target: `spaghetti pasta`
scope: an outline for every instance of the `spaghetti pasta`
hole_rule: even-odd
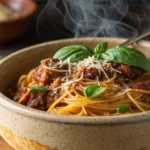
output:
[[[83,60],[77,63],[73,63],[68,60],[65,62],[55,58],[51,58],[43,60],[38,68],[32,70],[26,75],[22,75],[19,80],[17,86],[17,91],[14,97],[14,100],[24,105],[51,113],[71,115],[86,116],[110,116],[126,114],[131,114],[150,110],[150,81],[148,80],[144,81],[143,78],[139,78],[139,73],[142,77],[146,71],[137,67],[126,65],[113,63],[110,61],[105,61],[99,60],[91,55],[90,57]],[[94,88],[98,88],[93,92],[98,92],[93,97],[89,97],[85,95],[86,89],[90,86],[92,87],[90,93]],[[130,77],[131,71],[134,75],[134,78]],[[102,87],[103,92],[99,93]],[[137,72],[137,78],[135,76]],[[32,92],[29,90],[33,89]],[[36,90],[34,89],[36,86]]]

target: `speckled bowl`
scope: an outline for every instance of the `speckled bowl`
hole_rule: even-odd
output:
[[[52,56],[56,51],[56,50],[64,46],[72,44],[83,44],[89,47],[93,48],[97,44],[103,41],[108,41],[110,46],[117,45],[123,42],[125,39],[103,38],[82,38],[78,39],[72,39],[50,42],[38,45],[24,49],[13,54],[7,57],[0,62],[0,92],[1,90],[0,99],[0,133],[3,138],[11,145],[17,150],[141,150],[150,148],[150,112],[138,113],[138,114],[122,116],[104,117],[80,117],[76,116],[56,115],[29,108],[16,103],[11,100],[6,96],[9,89],[17,80],[20,75],[28,72],[32,68],[38,65],[40,60]]]

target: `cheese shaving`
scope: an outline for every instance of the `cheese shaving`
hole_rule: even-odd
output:
[[[54,90],[56,90],[68,85],[72,84],[73,83],[78,82],[83,79],[83,73],[82,73],[80,78],[75,80],[67,81],[66,82],[61,84],[62,85],[58,87],[53,89]]]
[[[72,62],[71,63],[69,58],[68,57],[67,61],[64,62],[61,60],[57,62],[52,62],[51,59],[47,66],[45,63],[44,68],[57,72],[66,72],[66,78],[70,78],[68,77],[72,75],[72,73],[73,73],[80,69],[80,68],[84,67],[88,69],[93,68],[94,68],[98,71],[99,77],[98,75],[97,80],[103,76],[101,75],[104,75],[106,79],[110,79],[109,78],[104,68],[109,68],[110,72],[113,73],[111,72],[116,72],[121,74],[122,72],[112,67],[111,63],[105,60],[100,60],[94,57],[95,56],[90,56],[92,57],[89,57],[83,60],[78,62],[79,63]],[[64,65],[65,67],[66,65],[67,69],[60,69],[63,68]],[[44,61],[43,59],[42,63]]]
[[[44,68],[54,71],[59,72],[70,72],[67,70],[62,70],[50,67],[44,66]]]

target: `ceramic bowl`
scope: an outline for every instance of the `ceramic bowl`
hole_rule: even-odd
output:
[[[7,20],[0,21],[0,45],[6,44],[6,43],[11,41],[12,40],[22,35],[27,29],[31,18],[35,12],[37,8],[37,6],[35,2],[31,0],[0,0],[0,4],[6,5],[9,8],[15,11],[16,12],[20,13],[20,16],[13,18],[11,18]]]
[[[105,41],[109,42],[109,47],[122,43],[125,39],[103,38],[81,38],[77,39],[71,39],[55,41],[42,44],[27,48],[10,55],[4,59],[0,63],[0,132],[1,136],[12,146],[17,150],[143,150],[150,148],[150,111],[131,115],[98,117],[82,117],[78,116],[56,115],[26,107],[19,104],[13,101],[6,96],[9,89],[13,84],[15,84],[20,75],[28,72],[32,68],[36,67],[42,59],[53,56],[53,55],[58,49],[68,45],[77,44],[82,44],[91,48],[92,48],[97,44],[101,42]]]

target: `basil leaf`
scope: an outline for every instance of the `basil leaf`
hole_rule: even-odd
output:
[[[83,59],[93,55],[93,51],[84,46],[80,45],[69,45],[71,46],[67,46],[58,50],[54,55],[54,56],[52,57],[57,58],[64,61],[68,59],[69,58],[71,62],[77,62],[83,60]]]
[[[32,88],[28,91],[34,93],[35,93],[48,91],[50,89],[42,86],[37,86]]]
[[[0,56],[0,60],[4,58],[4,56]]]
[[[103,87],[96,85],[97,86],[93,85],[92,85],[88,86],[88,87],[84,89],[84,93],[85,97],[90,98],[95,98],[99,96],[104,93],[104,92],[106,89],[107,88]]]
[[[145,55],[138,51],[133,49],[120,46],[116,46],[118,47],[114,47],[107,50],[105,52],[99,53],[99,59],[109,60],[113,62],[124,64],[126,64],[137,67],[141,68],[147,71],[150,71],[150,62],[145,56]]]
[[[122,106],[118,108],[117,109],[117,113],[124,113],[128,111],[130,107],[130,104],[127,104]]]
[[[108,43],[106,42],[102,42],[102,43],[97,45],[94,50],[95,56],[95,57],[99,59],[100,57],[99,53],[100,54],[104,52],[108,49]]]

